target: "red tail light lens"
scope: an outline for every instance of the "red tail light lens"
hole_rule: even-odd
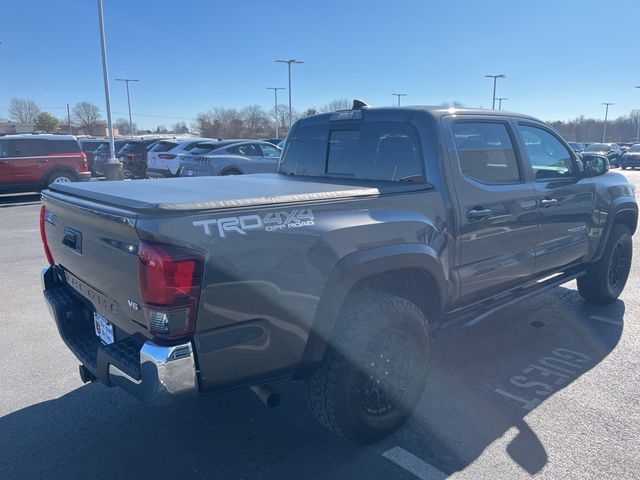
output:
[[[193,333],[195,326],[195,319],[200,293],[204,260],[201,255],[193,251],[169,245],[141,242],[138,253],[138,271],[139,287],[148,328],[153,335],[165,338],[174,338],[188,336]]]
[[[40,217],[39,222],[41,238],[43,244],[45,255],[49,265],[54,265],[54,260],[47,242],[45,227],[46,217],[47,213],[46,211],[46,207],[43,205],[40,210]]]
[[[80,171],[84,172],[88,171],[88,164],[87,157],[86,153],[82,152],[81,153],[81,166]]]
[[[176,158],[177,155],[173,154],[158,154],[158,157],[164,159],[172,159]]]

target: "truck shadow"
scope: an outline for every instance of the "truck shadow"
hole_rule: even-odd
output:
[[[574,290],[559,288],[502,312],[473,327],[445,332],[436,339],[430,384],[420,407],[407,426],[379,444],[369,447],[356,447],[324,431],[307,412],[302,385],[296,382],[280,386],[284,400],[279,408],[268,410],[247,390],[236,391],[171,408],[153,408],[132,399],[123,392],[97,384],[85,385],[59,398],[34,405],[0,418],[0,478],[135,478],[139,477],[276,478],[403,478],[408,474],[379,455],[397,444],[448,474],[466,468],[495,441],[507,441],[506,451],[516,463],[531,474],[540,471],[547,462],[546,450],[524,418],[528,413],[597,364],[614,349],[622,333],[625,308],[622,301],[603,307],[586,307]]]

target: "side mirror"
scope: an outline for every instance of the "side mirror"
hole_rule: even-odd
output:
[[[609,171],[610,167],[609,161],[606,157],[602,156],[590,155],[583,155],[582,160],[584,167],[585,175],[589,177],[599,176],[604,174]]]

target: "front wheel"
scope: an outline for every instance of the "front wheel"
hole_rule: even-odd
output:
[[[594,304],[605,304],[614,302],[621,294],[626,284],[630,272],[632,256],[632,242],[630,230],[624,225],[615,223],[608,238],[602,258],[588,268],[586,274],[578,279],[578,290],[581,296],[588,302]]]
[[[342,314],[321,366],[307,381],[307,399],[311,411],[321,424],[331,431],[358,444],[369,444],[384,438],[402,425],[409,417],[421,398],[426,383],[431,339],[427,320],[423,312],[413,303],[403,298],[383,293],[368,292],[354,296]]]

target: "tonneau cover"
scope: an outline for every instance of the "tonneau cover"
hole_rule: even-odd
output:
[[[97,181],[78,183],[53,183],[49,188],[53,191],[114,206],[138,211],[153,210],[162,210],[166,211],[214,209],[265,205],[274,204],[377,195],[381,192],[373,182],[337,180],[321,181],[277,174],[236,175],[234,176],[155,179],[126,181]]]

